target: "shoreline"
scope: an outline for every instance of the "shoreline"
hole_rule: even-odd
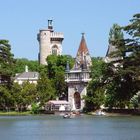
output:
[[[107,117],[116,116],[140,116],[140,112],[138,111],[135,112],[131,111],[133,112],[129,112],[123,111],[125,112],[120,111],[120,112],[115,110],[114,112],[114,110],[110,111],[105,111],[104,109],[103,113],[104,111],[104,115],[98,115],[97,112],[97,111],[88,112],[86,113],[82,112],[81,114],[90,115],[97,116],[109,116]],[[15,111],[7,111],[9,112],[4,111],[0,111],[0,116],[29,116],[34,115],[32,116],[37,115],[51,115],[48,113],[42,113],[34,114],[30,111],[19,112]],[[55,116],[55,113],[54,114]]]

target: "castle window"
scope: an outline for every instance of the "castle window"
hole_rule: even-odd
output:
[[[58,55],[58,51],[57,53],[58,49],[57,45],[54,45],[52,48],[52,54],[54,55]]]

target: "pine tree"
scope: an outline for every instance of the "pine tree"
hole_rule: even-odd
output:
[[[11,77],[13,73],[12,68],[13,70],[14,62],[15,62],[13,57],[15,56],[11,53],[11,47],[8,40],[0,40],[0,79],[1,83],[6,82],[6,83],[10,83],[10,77]]]
[[[134,88],[132,92],[135,93],[140,90],[140,59],[139,61],[140,57],[140,14],[136,14],[132,17],[134,18],[130,20],[130,24],[124,27],[123,26],[124,31],[130,35],[130,37],[129,38],[125,40],[125,44],[126,56],[124,62],[124,66],[127,73],[129,73],[129,74],[132,78],[133,86]]]

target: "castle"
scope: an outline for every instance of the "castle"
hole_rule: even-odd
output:
[[[37,35],[37,39],[39,42],[39,56],[38,54],[39,63],[45,65],[47,64],[46,59],[49,55],[53,54],[57,55],[61,55],[62,51],[62,42],[64,38],[63,33],[58,32],[54,32],[53,27],[52,20],[48,20],[48,29],[44,29],[40,30],[38,34]]]
[[[73,111],[74,110],[81,110],[83,109],[85,105],[85,100],[84,102],[83,96],[87,94],[87,85],[91,79],[90,76],[90,67],[92,64],[91,58],[87,47],[84,35],[84,33],[82,33],[82,36],[78,51],[77,50],[77,55],[76,55],[74,67],[70,70],[68,65],[67,63],[67,68],[65,74],[65,82],[67,83],[68,87],[68,101]],[[46,65],[47,64],[46,60],[47,56],[52,55],[50,54],[61,55],[62,49],[62,42],[64,38],[63,34],[61,33],[54,32],[52,24],[52,20],[48,20],[48,29],[40,30],[39,34],[38,35],[38,39],[40,47],[39,52],[39,60],[40,64]]]

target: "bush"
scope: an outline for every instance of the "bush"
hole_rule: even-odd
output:
[[[39,114],[39,112],[40,108],[38,104],[34,103],[30,106],[33,107],[31,109],[31,113],[34,114]]]

